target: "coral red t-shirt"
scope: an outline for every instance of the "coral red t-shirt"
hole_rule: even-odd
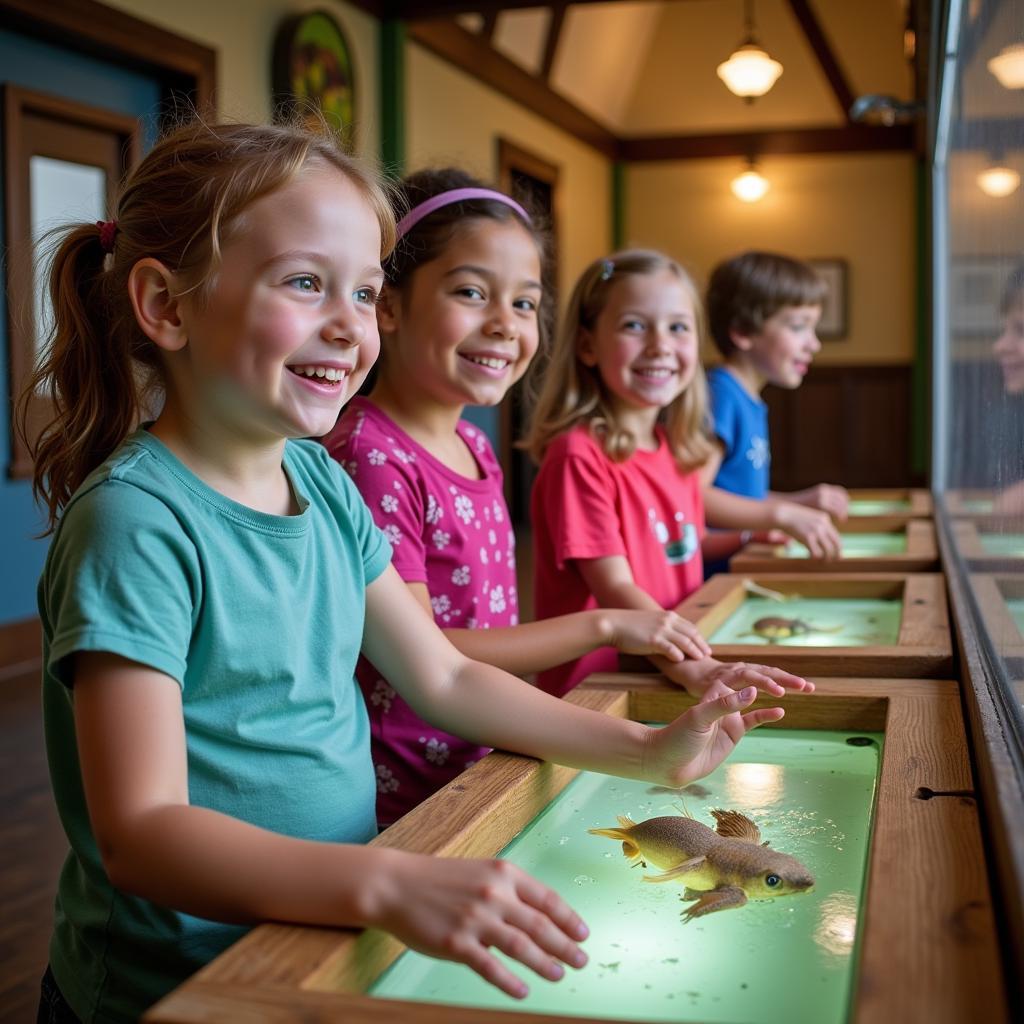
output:
[[[598,607],[574,560],[619,556],[627,557],[636,583],[666,609],[673,608],[702,584],[701,538],[704,532],[704,510],[698,473],[683,473],[674,460],[664,433],[659,431],[659,447],[652,451],[638,450],[625,462],[612,461],[586,426],[578,427],[556,438],[546,452],[534,486],[531,503],[535,558],[535,607],[538,620]],[[538,675],[538,686],[560,696],[593,672],[616,670],[618,653],[612,648],[601,648],[579,659]]]

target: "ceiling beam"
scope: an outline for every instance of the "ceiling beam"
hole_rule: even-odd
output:
[[[419,44],[518,103],[554,124],[612,159],[618,155],[618,140],[611,131],[556,92],[538,78],[530,74],[453,21],[431,20],[411,23],[407,29],[407,38]]]
[[[855,97],[808,0],[789,0],[789,4],[829,83],[845,120],[849,121],[849,112]]]
[[[384,8],[386,16],[410,20],[450,17],[466,13],[479,13],[486,16],[491,10],[496,12],[530,8],[555,6],[550,0],[366,0],[378,4]],[[609,0],[570,0],[574,5],[607,2]],[[622,0],[622,2],[640,2],[640,0]]]
[[[557,4],[551,8],[551,14],[540,72],[541,79],[546,83],[550,82],[552,67],[557,54],[558,47],[568,4],[563,2]]]
[[[849,125],[838,127],[802,129],[779,129],[770,131],[723,133],[700,135],[656,136],[624,138],[619,140],[619,159],[637,162],[706,158],[737,157],[756,157],[764,155],[904,151],[912,151],[914,147],[913,130],[906,126],[881,127],[861,125]]]

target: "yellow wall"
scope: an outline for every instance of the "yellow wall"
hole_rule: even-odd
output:
[[[379,149],[378,56],[378,21],[362,11],[337,0],[321,0],[313,5],[302,0],[245,0],[244,4],[214,0],[104,0],[109,6],[119,8],[136,17],[213,48],[218,56],[217,106],[219,115],[233,120],[264,121],[271,117],[271,71],[273,42],[278,26],[286,16],[319,7],[334,16],[345,34],[352,51],[356,90],[356,149],[361,155],[376,158]]]
[[[561,208],[559,270],[563,296],[586,264],[607,252],[611,241],[610,162],[599,153],[418,46],[410,43],[406,51],[406,163],[408,170],[451,164],[460,166],[486,180],[494,180],[497,173],[497,140],[500,136],[560,167]]]
[[[744,168],[741,159],[716,159],[634,164],[627,173],[627,241],[666,250],[692,270],[702,286],[715,263],[749,247],[771,249],[802,258],[842,258],[848,261],[849,333],[846,340],[824,343],[818,362],[837,364],[905,364],[913,361],[915,321],[915,187],[914,158],[908,154],[773,156],[761,161],[760,170],[771,181],[771,190],[759,203],[747,204],[734,198],[728,182]]]

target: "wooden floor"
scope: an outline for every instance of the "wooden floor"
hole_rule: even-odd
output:
[[[34,1021],[38,1004],[39,982],[46,963],[56,881],[68,845],[57,818],[49,785],[43,739],[40,703],[40,672],[38,664],[25,664],[0,672],[0,1021],[21,1024]]]

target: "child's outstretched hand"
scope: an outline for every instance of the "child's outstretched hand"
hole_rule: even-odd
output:
[[[838,558],[841,553],[841,539],[831,518],[827,512],[803,506],[790,501],[778,502],[774,511],[777,526],[805,545],[813,557]]]
[[[609,636],[609,644],[625,654],[644,655],[659,655],[671,662],[681,662],[685,659],[701,659],[711,654],[710,646],[694,624],[673,611],[657,611],[608,609],[604,612]]]
[[[724,663],[712,658],[706,658],[698,663],[682,663],[673,665],[662,662],[658,666],[668,679],[702,701],[710,700],[733,691],[752,686],[762,692],[776,697],[784,695],[787,691],[809,693],[813,692],[815,688],[812,682],[778,668],[742,662]]]
[[[819,484],[801,491],[787,494],[786,498],[790,501],[827,512],[835,519],[839,521],[844,521],[848,518],[849,492],[841,486],[828,484]]]
[[[741,710],[753,702],[757,694],[756,687],[750,686],[738,692],[730,690],[715,699],[702,702],[689,709],[663,729],[652,729],[647,755],[644,760],[644,776],[657,784],[678,788],[710,773],[729,755],[743,736],[757,726],[780,719],[785,715],[782,708],[762,708],[742,714]]]
[[[588,959],[576,943],[589,935],[586,925],[556,893],[507,861],[442,858],[382,849],[379,873],[371,884],[369,922],[395,935],[410,948],[438,958],[464,963],[490,983],[514,998],[522,998],[529,992],[526,984],[489,951],[492,947],[512,957],[551,982],[564,977],[563,963],[580,969]]]

